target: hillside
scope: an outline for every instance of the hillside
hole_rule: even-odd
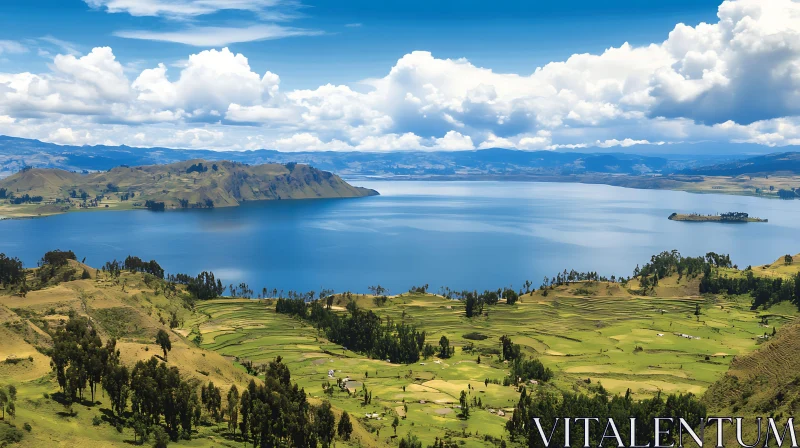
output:
[[[710,387],[703,398],[713,415],[738,416],[746,417],[749,424],[745,427],[745,439],[749,444],[758,437],[754,418],[761,416],[774,416],[780,424],[785,424],[786,418],[795,416],[800,408],[800,356],[797,355],[800,350],[800,324],[795,323],[784,328],[771,340],[751,354],[735,357],[728,372]],[[735,439],[735,432],[730,428],[726,437],[732,443]]]
[[[250,166],[237,162],[193,160],[169,164],[133,167],[122,166],[103,172],[82,174],[56,169],[26,169],[0,181],[0,199],[5,205],[0,211],[5,214],[45,215],[79,209],[106,209],[144,208],[159,209],[206,208],[236,206],[246,201],[294,199],[363,197],[378,194],[373,190],[351,186],[336,175],[305,165],[290,163],[285,165],[271,164]]]
[[[759,175],[771,174],[778,175],[795,175],[800,174],[800,153],[796,152],[781,152],[753,157],[722,163],[688,169],[682,173],[693,175],[722,176]]]
[[[539,360],[552,371],[552,379],[525,383],[531,391],[593,394],[601,386],[613,395],[629,393],[638,400],[664,393],[704,394],[708,408],[765,415],[795,406],[794,373],[800,365],[795,353],[799,332],[796,306],[786,301],[753,311],[749,295],[700,294],[700,277],[693,274],[663,276],[656,286],[641,291],[639,281],[574,280],[523,294],[513,306],[503,298],[468,319],[466,302],[419,290],[390,297],[346,293],[330,296],[329,311],[343,317],[353,305],[386,321],[408,325],[425,332],[423,338],[438,349],[443,337],[453,349],[450,357],[425,356],[412,363],[392,363],[331,341],[324,330],[309,321],[278,311],[277,300],[219,297],[209,300],[192,299],[188,286],[148,274],[110,268],[96,270],[77,262],[71,257],[53,269],[49,265],[25,271],[27,293],[18,285],[0,290],[0,388],[14,385],[18,392],[15,417],[0,422],[0,434],[8,423],[32,425],[19,446],[43,446],[58,441],[58,446],[121,446],[134,440],[130,411],[118,431],[106,395],[65,406],[50,364],[54,336],[73,315],[87,317],[104,342],[115,337],[124,366],[156,356],[197,386],[211,381],[225,392],[234,383],[242,391],[251,379],[265,381],[264,367],[279,356],[313,407],[329,400],[337,420],[347,410],[354,425],[351,441],[337,440],[337,446],[396,447],[399,439],[413,435],[429,447],[439,436],[459,445],[481,447],[513,446],[505,429],[521,393],[510,377],[515,366],[503,357],[501,338],[508,335],[522,357]],[[176,440],[173,446],[240,446],[243,440],[232,436],[224,420],[216,424],[205,409],[189,440]],[[718,268],[725,279],[751,272],[758,277],[791,279],[800,266],[782,257],[772,264],[748,269]],[[173,345],[167,359],[155,342],[157,331],[166,331]],[[462,391],[470,401],[471,415],[463,419],[459,402]],[[48,258],[57,262],[63,253],[54,253]]]

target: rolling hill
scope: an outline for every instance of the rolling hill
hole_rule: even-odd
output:
[[[465,302],[419,290],[386,298],[350,293],[332,295],[328,309],[342,316],[353,304],[390,322],[404,323],[425,331],[425,341],[448,340],[455,351],[447,358],[427,357],[411,364],[394,363],[345,348],[307,321],[278,311],[276,300],[224,297],[208,300],[192,300],[187,286],[129,270],[96,270],[70,258],[41,284],[43,267],[26,270],[27,293],[21,295],[19,285],[0,289],[0,388],[16,387],[16,416],[0,422],[0,431],[30,425],[18,446],[122,446],[135,440],[132,411],[119,420],[110,412],[107,395],[65,405],[49,361],[55,335],[73,315],[87,317],[104,341],[116,337],[122,364],[130,365],[163,353],[154,341],[159,329],[167,333],[173,348],[162,360],[196,386],[210,381],[226,390],[233,384],[244,391],[251,380],[265,381],[263,366],[280,356],[312,406],[329,401],[337,420],[348,411],[354,426],[351,440],[337,439],[337,446],[394,447],[401,438],[416,437],[427,446],[445,438],[450,446],[486,447],[521,446],[521,440],[511,441],[505,426],[521,393],[517,384],[508,380],[512,366],[502,359],[499,341],[507,334],[525,357],[536,358],[553,370],[554,378],[541,382],[525,381],[528,391],[592,393],[601,386],[612,394],[632,394],[635,400],[670,393],[702,393],[710,415],[791,415],[799,403],[796,372],[800,364],[796,353],[800,332],[795,305],[783,301],[767,309],[751,310],[749,295],[699,294],[699,277],[667,275],[646,296],[636,289],[636,282],[576,281],[522,294],[513,306],[502,300],[472,318],[465,317]],[[205,410],[190,436],[169,446],[242,446],[243,439],[232,434],[225,421],[213,421]],[[800,267],[781,258],[769,265],[751,267],[757,277],[790,278]],[[471,416],[459,417],[461,392],[470,397]],[[744,275],[736,268],[720,268],[723,276]]]
[[[743,150],[757,152],[762,148],[757,145],[738,145],[736,149],[709,145],[671,145],[668,149],[655,145],[625,148],[632,153],[613,152],[613,149],[591,148],[566,151],[550,150],[525,151],[501,148],[491,148],[463,151],[390,151],[368,152],[346,151],[313,151],[283,152],[266,149],[224,152],[199,149],[143,148],[124,146],[64,146],[28,139],[0,136],[0,178],[28,166],[40,168],[57,168],[75,171],[105,171],[120,165],[132,166],[175,163],[195,159],[216,161],[224,159],[248,164],[281,163],[297,162],[310,165],[345,176],[449,176],[514,174],[519,175],[561,175],[591,173],[622,174],[667,173],[731,161],[742,157],[733,154]]]
[[[772,174],[793,175],[800,174],[800,153],[796,152],[782,152],[754,157],[723,163],[689,169],[682,172],[684,174],[714,176],[766,175]]]
[[[352,186],[334,174],[305,165],[290,163],[285,165],[271,164],[250,166],[237,162],[193,160],[169,164],[133,167],[121,166],[108,171],[83,174],[56,169],[26,169],[0,181],[0,198],[15,206],[27,208],[23,211],[34,215],[59,213],[79,208],[146,208],[159,209],[204,208],[235,206],[246,201],[321,198],[349,198],[376,195],[376,191]]]

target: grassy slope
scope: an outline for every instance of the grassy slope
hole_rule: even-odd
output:
[[[148,200],[164,202],[168,208],[179,208],[181,199],[194,204],[212,200],[215,207],[236,206],[242,201],[288,199],[358,197],[377,194],[372,190],[351,186],[336,175],[304,165],[296,165],[290,168],[279,164],[270,164],[250,166],[229,162],[209,162],[195,160],[165,165],[134,167],[118,167],[109,171],[83,175],[54,169],[34,169],[23,171],[0,181],[0,186],[17,195],[43,196],[46,202],[69,199],[71,190],[87,192],[92,199],[98,195],[106,195],[98,208],[121,209],[140,207]],[[0,207],[0,213],[19,216],[34,216],[38,214],[52,214],[75,209],[82,201],[73,198],[69,204],[31,204],[12,206],[5,201]],[[195,163],[202,163],[209,169],[205,172],[187,173],[187,169]],[[126,201],[120,200],[120,193],[135,192],[134,198]],[[119,188],[119,193],[108,191],[109,183]]]
[[[51,346],[52,341],[45,330],[64,324],[70,309],[97,322],[102,338],[117,337],[123,362],[129,365],[155,355],[161,356],[160,348],[154,343],[155,332],[162,328],[170,332],[172,348],[168,355],[168,364],[179,368],[181,373],[205,382],[212,381],[226,393],[232,383],[242,390],[251,379],[243,370],[218,353],[196,347],[177,331],[172,331],[160,322],[160,318],[168,319],[170,312],[176,311],[181,319],[190,319],[193,312],[183,307],[181,300],[167,297],[145,284],[140,274],[124,273],[118,281],[92,271],[93,279],[72,281],[29,293],[25,298],[0,294],[0,376],[0,385],[14,384],[18,387],[17,416],[6,420],[20,427],[26,422],[33,426],[32,432],[26,434],[20,447],[59,446],[105,447],[133,441],[133,433],[128,427],[120,434],[108,424],[108,404],[102,393],[98,392],[97,402],[72,405],[78,414],[73,417],[66,416],[62,405],[44,395],[56,393],[59,389],[50,369],[49,360],[40,350]],[[181,441],[180,446],[204,447],[209,446],[240,446],[241,442],[229,441],[225,431],[214,426],[205,426],[191,442]],[[95,415],[105,419],[97,428],[91,423]],[[356,423],[355,433],[365,433],[364,429]],[[22,360],[18,362],[5,362],[9,358]]]
[[[727,377],[776,368],[775,358],[758,361],[764,352],[788,355],[780,341],[794,341],[796,311],[784,303],[768,311],[750,312],[748,298],[698,297],[696,280],[664,279],[653,297],[640,297],[616,284],[584,283],[560,287],[543,296],[540,292],[524,296],[516,306],[490,306],[488,315],[469,320],[464,317],[463,304],[432,295],[411,294],[390,298],[384,307],[376,307],[370,296],[356,296],[359,305],[399,321],[403,319],[427,331],[427,340],[434,343],[445,334],[457,348],[455,357],[445,360],[430,359],[408,366],[367,359],[331,343],[306,323],[275,313],[272,300],[223,299],[199,303],[194,311],[184,308],[178,299],[168,298],[146,285],[139,274],[124,273],[118,282],[92,272],[93,279],[72,281],[29,293],[26,298],[0,295],[0,379],[18,386],[16,425],[29,421],[34,427],[21,446],[109,446],[132,440],[130,428],[118,433],[107,423],[92,427],[91,417],[105,414],[107,406],[101,394],[96,405],[76,404],[77,417],[62,417],[63,406],[43,396],[58,389],[50,373],[49,359],[34,347],[48,347],[49,337],[43,329],[61,324],[70,308],[97,321],[104,337],[117,336],[126,364],[161,353],[152,338],[170,312],[177,311],[183,324],[171,334],[173,345],[168,364],[178,366],[184,374],[228,388],[232,382],[243,387],[249,379],[236,359],[262,363],[281,355],[291,368],[293,380],[305,388],[314,403],[323,399],[322,386],[329,370],[366,385],[373,393],[373,403],[363,407],[360,396],[337,391],[330,398],[337,414],[346,409],[355,419],[354,444],[379,447],[397,445],[390,423],[395,415],[404,415],[403,403],[409,408],[398,429],[398,437],[412,432],[426,443],[446,434],[471,446],[494,446],[483,437],[505,438],[504,419],[488,409],[511,411],[519,395],[514,388],[495,384],[484,385],[484,379],[502,381],[509,369],[496,358],[500,336],[508,333],[526,354],[539,357],[557,373],[552,384],[537,386],[579,391],[587,390],[586,378],[620,394],[630,387],[638,398],[662,391],[703,393],[710,386],[722,404],[740,399]],[[179,446],[234,446],[216,426],[207,426],[190,442],[180,441]],[[454,406],[462,389],[482,400],[483,409],[475,409],[467,422],[458,418]],[[790,275],[799,265],[784,266],[782,261],[753,271],[760,275]],[[759,337],[777,326],[779,338],[757,352]],[[202,349],[184,339],[196,327],[204,335]],[[792,378],[777,370],[769,379],[777,385],[791,382]],[[483,341],[469,341],[462,336],[475,331],[488,337]],[[467,342],[473,342],[482,359],[461,349]],[[11,355],[24,360],[15,364],[1,362]],[[672,333],[685,333],[702,338],[687,340]],[[699,319],[693,314],[696,302],[701,304],[702,313]],[[365,413],[381,413],[382,419],[366,419]],[[346,301],[338,297],[335,307],[342,311]],[[761,317],[769,319],[769,329],[760,325]]]
[[[507,366],[496,358],[500,336],[507,333],[530,355],[538,356],[557,373],[552,385],[538,387],[557,387],[563,390],[587,390],[586,378],[620,394],[630,387],[636,397],[650,396],[658,391],[702,393],[726,372],[733,358],[754,351],[766,329],[760,325],[761,316],[768,316],[770,327],[780,328],[795,317],[795,311],[782,304],[775,310],[750,312],[748,298],[698,297],[696,281],[662,280],[654,297],[638,297],[617,285],[600,283],[580,284],[557,288],[545,297],[540,293],[524,296],[518,305],[511,307],[502,304],[489,308],[489,315],[469,320],[464,317],[463,304],[432,295],[412,294],[391,298],[385,306],[377,309],[369,296],[356,298],[360,306],[374,309],[379,315],[407,321],[427,331],[427,340],[434,343],[445,334],[457,348],[455,357],[437,363],[434,358],[408,367],[363,358],[329,342],[305,323],[274,313],[270,301],[218,300],[200,304],[198,317],[186,325],[198,325],[204,336],[203,347],[260,364],[279,354],[287,360],[297,381],[312,395],[322,396],[321,382],[326,381],[328,370],[366,384],[373,393],[373,404],[366,406],[343,391],[334,393],[333,404],[361,417],[364,424],[377,433],[384,443],[391,444],[393,416],[401,411],[404,399],[409,411],[407,419],[402,420],[397,435],[413,433],[427,443],[446,433],[473,446],[487,445],[482,436],[504,437],[504,419],[488,410],[512,408],[518,397],[516,389],[495,384],[484,385],[483,379],[500,380],[508,374]],[[462,389],[480,397],[485,409],[475,410],[467,422],[457,418],[456,404]],[[475,331],[489,337],[473,343],[483,354],[479,365],[476,354],[463,353],[462,348],[468,341],[462,336]],[[385,412],[385,420],[365,420],[365,413]],[[695,303],[701,303],[702,314],[699,319],[694,315]],[[689,340],[672,333],[684,333],[701,338]],[[346,303],[340,298],[335,306],[342,308]]]

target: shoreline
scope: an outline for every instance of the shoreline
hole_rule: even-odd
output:
[[[367,180],[392,181],[471,182],[491,181],[500,182],[504,181],[542,183],[573,183],[593,185],[604,185],[641,190],[657,190],[680,191],[697,194],[720,194],[736,196],[745,196],[769,199],[780,199],[776,190],[765,194],[763,191],[770,191],[769,187],[761,188],[743,181],[741,177],[689,176],[682,177],[672,176],[638,176],[607,174],[543,175],[512,174],[436,175],[423,176],[415,175],[378,175],[342,174],[342,178],[351,181]],[[769,178],[782,183],[795,183],[800,185],[800,176],[773,176]],[[765,179],[758,178],[757,181],[764,183]],[[754,184],[753,179],[749,180]]]

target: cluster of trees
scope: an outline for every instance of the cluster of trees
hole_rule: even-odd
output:
[[[545,382],[550,380],[553,376],[553,372],[548,368],[544,366],[542,362],[537,359],[525,359],[518,344],[513,343],[509,336],[505,335],[500,337],[501,347],[501,360],[510,361],[510,372],[512,380],[507,383],[511,384],[520,381],[536,380]]]
[[[117,342],[112,338],[104,345],[95,329],[86,318],[77,316],[71,311],[69,320],[65,326],[56,331],[53,337],[53,347],[50,354],[52,368],[65,399],[69,403],[84,399],[84,392],[88,386],[93,402],[97,385],[101,384],[105,375],[118,361],[119,354],[115,347]]]
[[[202,271],[197,277],[190,279],[187,285],[187,290],[192,296],[198,300],[206,300],[213,299],[222,295],[225,289],[220,279],[216,279],[213,272]]]
[[[797,195],[798,191],[794,189],[789,190],[785,189],[780,189],[778,192],[778,197],[781,199],[785,199],[789,200],[793,199],[798,196]]]
[[[102,385],[108,396],[112,411],[117,418],[129,422],[139,440],[146,440],[151,434],[157,441],[165,435],[174,440],[191,438],[192,430],[200,424],[204,413],[219,424],[227,416],[229,430],[235,436],[238,430],[240,436],[254,447],[295,446],[330,446],[337,433],[343,440],[348,440],[353,430],[349,415],[344,413],[337,425],[330,403],[324,402],[320,407],[313,407],[307,401],[305,391],[292,382],[289,370],[279,356],[266,367],[264,384],[252,380],[247,389],[240,393],[234,384],[227,394],[227,403],[223,406],[222,391],[211,382],[200,387],[196,380],[183,378],[176,366],[169,367],[155,357],[137,362],[132,369],[120,363],[115,339],[109,339],[104,346],[89,320],[72,313],[66,325],[54,334],[54,347],[52,351],[52,366],[67,405],[78,399],[83,399],[87,387],[93,402],[97,385]],[[8,397],[0,389],[0,407],[13,413],[13,406],[7,406]],[[162,329],[156,339],[167,352],[163,339],[168,340],[168,335]],[[131,413],[125,413],[130,402]]]
[[[483,312],[485,305],[494,305],[498,303],[501,298],[505,299],[508,305],[512,305],[516,303],[520,295],[511,288],[500,288],[497,290],[486,290],[478,295],[477,291],[470,292],[464,291],[460,293],[461,300],[465,301],[465,311],[466,317],[470,318],[474,316],[480,316]]]
[[[196,391],[197,386],[194,381],[183,379],[177,367],[169,367],[154,356],[147,361],[139,360],[130,371],[130,376],[126,375],[127,367],[117,366],[117,381],[111,391],[107,391],[112,401],[116,403],[118,416],[123,411],[129,394],[133,414],[132,425],[135,432],[142,438],[146,438],[149,432],[158,433],[149,428],[157,428],[162,422],[172,441],[179,438],[190,439],[193,427],[199,426],[202,415],[202,409]]]
[[[207,300],[216,298],[222,295],[225,290],[221,280],[216,278],[213,272],[202,271],[196,278],[188,275],[180,273],[175,275],[170,274],[167,279],[170,283],[186,285],[188,292],[192,295],[194,299],[201,300]]]
[[[12,204],[17,205],[27,203],[38,203],[42,202],[44,198],[41,196],[30,196],[29,194],[25,194],[17,197],[12,194],[9,199]]]
[[[39,268],[34,275],[39,284],[34,287],[40,287],[47,284],[54,279],[58,281],[70,281],[76,273],[76,269],[66,268],[69,260],[76,260],[76,255],[71,251],[52,250],[46,253],[38,263]]]
[[[202,163],[192,164],[189,168],[187,168],[185,173],[190,174],[194,172],[203,173],[208,171],[208,166],[207,166]]]
[[[5,419],[6,414],[14,418],[16,411],[15,403],[17,396],[17,390],[14,385],[10,385],[6,388],[0,387],[0,413],[2,413],[2,419]]]
[[[276,312],[296,316],[309,321],[325,332],[328,339],[352,350],[376,359],[387,359],[391,362],[407,364],[417,362],[425,343],[425,332],[417,331],[415,327],[400,323],[395,323],[388,316],[385,322],[371,310],[364,310],[358,307],[354,301],[347,304],[348,314],[343,316],[336,314],[320,301],[306,302],[300,299],[278,299],[276,303]]]
[[[69,194],[70,198],[76,199],[79,198],[84,201],[88,199],[89,198],[89,194],[85,191],[81,189],[80,191],[76,191],[74,188],[73,190],[71,190]]]
[[[74,252],[70,250],[66,251],[56,250],[46,252],[40,261],[40,266],[49,265],[58,267],[63,266],[67,264],[69,260],[76,260],[77,258]]]
[[[125,260],[123,265],[124,269],[133,272],[141,272],[150,274],[158,278],[163,279],[165,273],[163,268],[154,260],[147,262],[144,261],[138,257],[134,256],[128,256]]]
[[[522,359],[521,357],[515,359],[511,364],[511,374],[515,379],[517,381],[525,382],[529,380],[535,380],[545,382],[549,381],[553,377],[553,373],[550,368],[545,367],[542,362],[535,358],[527,359]]]
[[[25,276],[25,272],[21,260],[15,257],[11,258],[5,255],[5,253],[0,253],[0,287],[12,286],[22,282]]]
[[[522,388],[520,399],[511,418],[505,425],[513,440],[520,440],[530,447],[545,447],[538,429],[534,422],[534,418],[539,418],[544,432],[550,439],[552,444],[561,446],[565,441],[563,418],[600,418],[599,422],[595,422],[589,426],[589,446],[601,446],[608,418],[613,419],[620,435],[626,440],[631,433],[630,418],[636,418],[637,443],[643,446],[672,446],[677,444],[677,428],[673,425],[670,431],[662,434],[660,442],[653,440],[655,433],[654,418],[682,418],[689,422],[697,422],[706,417],[706,407],[692,394],[670,395],[665,398],[659,393],[656,397],[638,401],[633,400],[629,391],[623,396],[618,395],[611,397],[605,389],[600,386],[594,396],[568,393],[555,393],[539,388],[536,393],[529,394],[526,389]],[[576,422],[572,420],[569,432],[571,441],[579,441],[583,445],[584,421]],[[670,425],[662,421],[661,430],[666,429]]]
[[[676,250],[662,252],[657,255],[653,255],[650,262],[641,267],[637,265],[633,273],[634,277],[639,279],[640,285],[645,291],[651,290],[658,285],[659,280],[677,273],[679,280],[684,277],[695,278],[702,273],[708,272],[715,267],[732,267],[732,263],[729,255],[723,255],[711,252],[699,257],[684,257]]]
[[[543,290],[549,287],[552,288],[558,286],[566,285],[570,283],[588,281],[609,281],[609,279],[603,276],[601,276],[596,272],[580,272],[573,269],[569,271],[566,270],[549,279],[544,277],[543,282],[540,288]],[[612,281],[617,280],[614,276]]]
[[[349,416],[345,411],[337,425],[330,403],[326,401],[316,408],[308,403],[305,391],[292,382],[289,369],[279,357],[268,364],[264,384],[258,384],[253,379],[241,394],[233,385],[228,394],[228,408],[229,426],[235,433],[237,426],[242,437],[252,442],[253,447],[297,446],[314,447],[318,445],[330,447],[337,433],[343,440],[349,440],[353,429]]]
[[[787,301],[791,302],[800,308],[800,273],[786,279],[779,277],[756,277],[750,268],[746,270],[744,276],[732,277],[716,275],[709,269],[700,282],[700,292],[717,294],[724,293],[733,295],[748,294],[752,295],[752,309],[769,306],[781,302]]]
[[[164,202],[157,201],[153,200],[146,200],[145,205],[145,206],[148,210],[155,211],[165,211],[166,207]]]

